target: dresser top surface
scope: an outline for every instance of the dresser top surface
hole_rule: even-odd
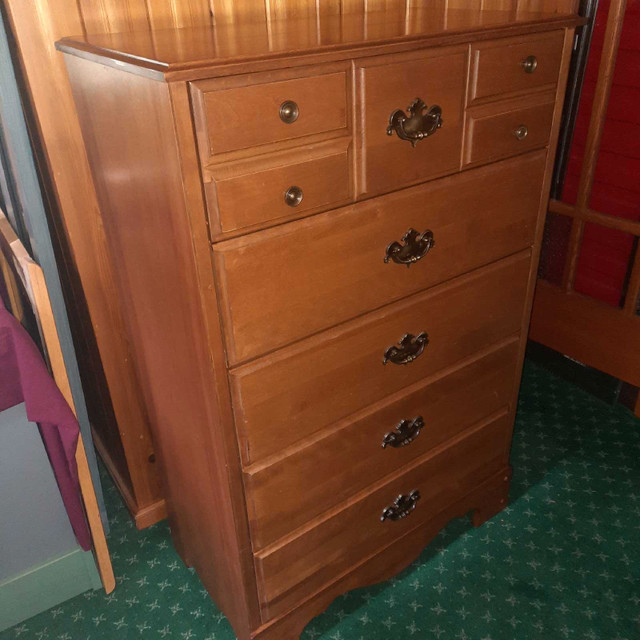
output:
[[[406,8],[404,1],[395,8],[385,10],[316,15],[275,20],[267,20],[189,28],[123,32],[66,37],[57,43],[57,48],[67,53],[99,60],[108,64],[127,64],[154,74],[177,75],[182,79],[204,68],[225,67],[245,62],[347,52],[357,55],[369,49],[385,45],[430,45],[453,44],[467,38],[508,36],[581,24],[582,20],[576,14],[561,13],[420,7]]]

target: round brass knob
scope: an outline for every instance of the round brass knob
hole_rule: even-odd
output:
[[[302,189],[296,186],[292,186],[285,192],[284,196],[284,200],[287,205],[291,207],[296,207],[302,202],[303,198],[303,193]]]
[[[525,125],[521,125],[514,130],[514,136],[519,140],[524,140],[528,135],[528,129]]]
[[[283,122],[287,124],[291,124],[297,120],[299,116],[299,108],[296,102],[288,100],[281,104],[279,111],[280,118]]]
[[[526,73],[531,74],[535,71],[538,65],[537,57],[530,55],[521,62],[521,65]]]

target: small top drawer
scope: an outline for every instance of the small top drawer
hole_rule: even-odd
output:
[[[191,88],[194,104],[196,127],[201,156],[205,163],[218,154],[296,138],[309,135],[347,129],[347,70],[333,65],[327,72],[303,77],[284,77],[282,72],[275,78],[271,73],[206,80],[193,83]]]
[[[548,34],[494,41],[475,44],[472,48],[472,72],[470,76],[469,101],[474,101],[504,94],[515,93],[557,83],[561,60],[564,34],[560,31]]]
[[[360,193],[371,195],[388,192],[458,171],[460,167],[460,151],[462,139],[464,98],[467,66],[467,48],[448,48],[370,59],[358,63],[360,96],[358,120],[361,128],[359,138],[363,175],[359,187]]]

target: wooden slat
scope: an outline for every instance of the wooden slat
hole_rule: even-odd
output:
[[[636,247],[636,249],[626,294],[623,309],[623,313],[628,316],[633,316],[637,314],[638,310],[638,299],[640,292],[640,252]]]
[[[589,209],[580,210],[573,205],[556,200],[550,200],[549,205],[549,212],[570,217],[576,219],[597,224],[601,226],[613,229],[636,236],[640,236],[640,222],[614,216]]]
[[[30,259],[25,265],[29,276],[29,282],[33,296],[33,301],[54,379],[75,415],[75,406],[72,395],[48,292],[42,269]],[[93,543],[96,562],[106,594],[111,593],[115,587],[115,578],[100,514],[82,435],[79,435],[75,457],[82,496]]]
[[[611,88],[626,5],[626,0],[612,0],[609,11],[594,100],[592,106],[590,122],[585,145],[585,150],[576,203],[576,207],[581,210],[587,209],[593,184],[604,127]],[[584,221],[578,218],[573,221],[563,277],[563,287],[565,291],[573,291],[584,230]]]
[[[574,292],[568,293],[561,288],[544,281],[538,281],[530,329],[530,338],[583,363],[636,386],[640,386],[640,368],[637,363],[640,350],[640,317],[625,315],[617,308]]]

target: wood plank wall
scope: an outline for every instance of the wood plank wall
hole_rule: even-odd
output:
[[[130,507],[147,513],[137,523],[143,526],[164,515],[158,475],[149,458],[153,450],[146,412],[141,399],[138,373],[130,356],[126,330],[115,291],[113,275],[97,203],[62,57],[54,48],[55,41],[64,36],[94,33],[196,26],[356,12],[367,10],[409,11],[426,7],[423,0],[3,0],[18,48],[25,82],[29,93],[39,138],[62,228],[82,286],[109,390],[117,424],[111,426],[111,437],[121,437],[130,477],[121,471],[121,489],[129,493]],[[442,9],[469,8],[499,9],[518,12],[541,11],[565,13],[577,10],[577,0],[430,0],[430,6]]]
[[[363,10],[397,10],[399,6],[405,9],[419,8],[422,3],[417,0],[111,0],[78,0],[78,11],[85,33],[117,32],[148,28],[155,29],[192,27],[213,24],[238,23],[260,20],[273,20],[296,17],[334,14],[344,12],[359,12]],[[464,8],[474,8],[510,10],[522,12],[533,11],[565,12],[573,10],[576,4],[575,0],[430,0],[431,6],[445,9]]]

